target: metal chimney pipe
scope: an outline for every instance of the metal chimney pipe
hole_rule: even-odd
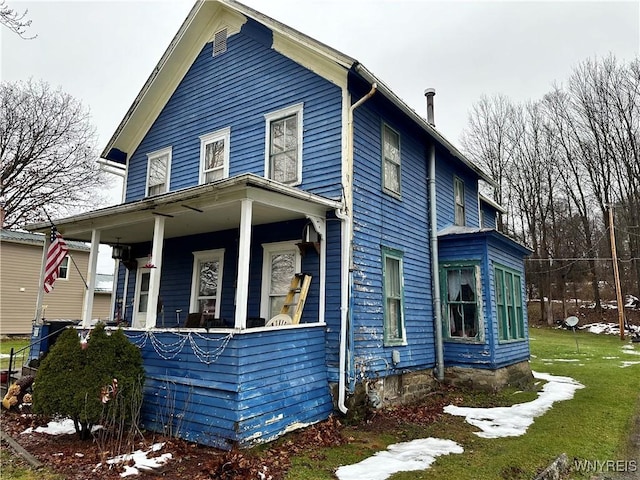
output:
[[[423,92],[426,98],[427,106],[427,121],[431,126],[435,127],[434,116],[434,97],[436,92],[434,88],[428,88]]]

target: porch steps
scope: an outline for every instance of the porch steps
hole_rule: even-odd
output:
[[[280,313],[283,314],[288,314],[291,316],[293,324],[298,324],[300,321],[312,278],[309,274],[298,273],[293,276],[291,281],[289,290]],[[294,307],[293,314],[292,316],[289,312],[291,307]]]

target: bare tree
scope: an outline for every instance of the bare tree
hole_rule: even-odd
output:
[[[513,146],[510,140],[514,111],[514,107],[508,98],[502,95],[488,97],[483,95],[479,101],[473,106],[468,118],[468,126],[463,132],[461,142],[465,153],[480,165],[485,168],[498,185],[494,192],[493,198],[498,204],[510,207],[506,201],[509,197],[509,184],[506,178],[512,159]],[[500,215],[498,221],[498,229],[507,233],[511,230]],[[507,220],[511,217],[507,214]]]
[[[108,184],[106,176],[98,167],[95,130],[90,121],[89,113],[80,102],[59,89],[53,90],[45,82],[0,83],[0,195],[4,203],[5,218],[3,228],[16,228],[28,223],[46,220],[45,207],[49,213],[72,214],[100,204],[103,200],[101,192]]]
[[[27,39],[31,39],[36,37],[26,37],[25,35],[27,28],[31,25],[32,21],[25,18],[29,10],[20,13],[9,7],[4,0],[0,0],[0,23],[21,37]]]

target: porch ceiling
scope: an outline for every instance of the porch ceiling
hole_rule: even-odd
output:
[[[118,241],[123,244],[152,241],[155,218],[159,215],[165,217],[165,239],[207,232],[238,228],[240,222],[241,200],[253,199],[252,224],[257,225],[302,218],[309,216],[325,217],[325,211],[341,207],[340,202],[315,195],[250,174],[246,174],[217,182],[94,211],[53,221],[64,238],[90,242],[93,229],[101,230],[100,243],[114,244]],[[28,226],[27,230],[35,232],[47,232],[51,225],[47,222]]]

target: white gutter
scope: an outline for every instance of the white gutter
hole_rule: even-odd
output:
[[[374,95],[377,90],[377,84],[373,83],[371,90],[363,97],[354,104],[349,107],[347,120],[348,126],[347,140],[348,144],[346,159],[346,178],[343,178],[344,192],[344,200],[343,211],[337,208],[334,214],[343,222],[341,248],[341,317],[339,363],[338,409],[344,414],[348,411],[345,402],[346,397],[347,349],[347,335],[349,316],[350,278],[352,267],[352,229],[353,221],[352,217],[353,207],[353,175],[354,141],[353,111]]]
[[[435,313],[435,325],[436,369],[437,379],[442,381],[444,378],[443,342],[442,321],[439,269],[438,251],[437,228],[436,193],[435,146],[432,142],[429,147],[429,190],[430,228],[432,275],[433,302]]]

